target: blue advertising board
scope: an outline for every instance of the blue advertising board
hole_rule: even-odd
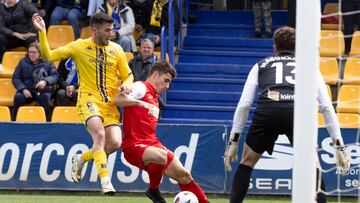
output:
[[[81,183],[77,184],[73,183],[70,176],[71,168],[71,157],[76,153],[80,153],[89,149],[92,143],[90,137],[82,124],[69,124],[49,123],[37,124],[15,123],[0,123],[0,188],[7,189],[63,190],[94,191],[101,190],[95,166],[91,162],[86,164],[84,168]],[[159,139],[168,149],[172,150],[188,170],[190,170],[194,178],[205,191],[211,193],[229,193],[233,176],[238,164],[233,163],[233,172],[226,172],[223,163],[223,155],[226,145],[226,136],[224,140],[223,134],[228,132],[231,126],[215,125],[178,125],[160,124],[157,130]],[[290,194],[292,182],[291,177],[293,151],[285,136],[279,136],[272,156],[265,154],[256,166],[251,179],[249,194]],[[331,146],[331,140],[328,135],[326,129],[319,129],[319,158],[324,171],[323,175],[327,186],[327,191],[333,191],[339,189],[344,190],[341,195],[357,196],[359,181],[360,145],[352,144],[347,147],[352,167],[349,175],[342,177],[336,174],[334,150]],[[107,165],[114,187],[119,191],[144,191],[147,187],[149,180],[147,173],[129,164],[125,159],[123,154],[120,150],[109,156]],[[358,129],[343,129],[342,131],[345,143],[356,143],[358,136]],[[162,182],[161,191],[174,192],[179,191],[175,181],[165,177]],[[239,157],[241,157],[242,144],[239,144]],[[241,137],[242,143],[245,136]]]

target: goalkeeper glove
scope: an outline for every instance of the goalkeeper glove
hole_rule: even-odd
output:
[[[350,164],[349,160],[345,151],[345,147],[342,140],[340,139],[335,139],[337,140],[333,140],[333,147],[335,148],[336,154],[336,162],[337,170],[340,171],[343,176],[345,176],[348,172],[350,168]]]
[[[227,171],[232,171],[231,162],[234,162],[238,160],[238,142],[240,135],[240,133],[235,133],[235,135],[233,137],[232,141],[229,141],[228,146],[225,152],[224,156],[224,164]]]

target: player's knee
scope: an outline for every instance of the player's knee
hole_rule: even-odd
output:
[[[158,152],[158,153],[157,159],[159,160],[157,160],[159,164],[164,165],[166,165],[167,161],[167,156],[166,152],[165,152],[162,150]]]
[[[183,184],[187,184],[191,182],[192,181],[192,177],[189,171],[185,169],[183,170],[182,170],[178,176],[178,183]]]

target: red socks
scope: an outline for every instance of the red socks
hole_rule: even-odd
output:
[[[162,177],[165,172],[166,169],[173,159],[174,158],[174,154],[168,152],[167,155],[167,162],[165,166],[159,164],[151,163],[147,165],[146,171],[148,172],[150,181],[149,186],[149,188],[154,189],[159,189]]]
[[[199,203],[208,203],[208,201],[207,197],[203,191],[197,183],[193,180],[190,183],[186,184],[178,184],[181,190],[184,191],[189,191],[195,194],[199,201]]]

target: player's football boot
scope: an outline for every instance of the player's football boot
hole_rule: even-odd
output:
[[[79,183],[81,179],[81,175],[83,167],[83,164],[79,163],[78,160],[78,156],[81,156],[77,154],[75,154],[72,158],[72,169],[71,176],[73,180],[75,183]]]
[[[105,195],[111,196],[115,194],[116,191],[115,190],[111,182],[109,181],[103,184],[102,185],[102,194]]]
[[[157,188],[156,190],[148,188],[148,190],[146,192],[146,196],[154,202],[152,203],[167,203],[166,201],[161,195],[160,191]]]

